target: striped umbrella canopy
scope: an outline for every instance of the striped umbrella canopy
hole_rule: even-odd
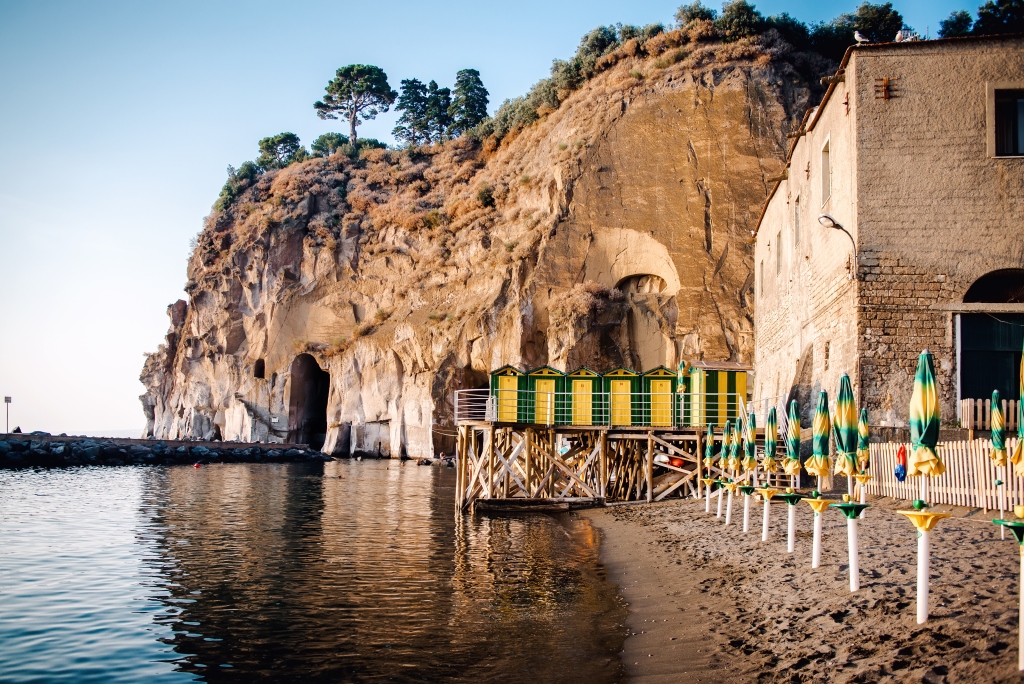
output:
[[[940,421],[940,412],[938,395],[935,383],[934,359],[930,351],[924,350],[919,357],[910,404],[910,427],[912,451],[908,459],[908,474],[912,476],[924,475],[937,476],[945,472],[945,466],[936,453]]]
[[[767,472],[777,472],[778,466],[775,457],[778,435],[778,430],[776,408],[772,406],[768,412],[766,419],[765,430],[765,437],[764,458],[762,462],[762,468]]]
[[[783,464],[783,468],[785,473],[792,476],[799,475],[801,467],[799,458],[800,446],[800,426],[799,405],[795,399],[790,402],[786,439],[785,438],[786,454]]]
[[[870,436],[867,409],[862,409],[860,413],[858,424],[858,435],[857,458],[859,467],[862,472],[868,468],[870,456],[869,445],[869,438]]]
[[[993,461],[995,466],[1002,467],[1006,465],[1007,457],[1007,452],[1005,444],[1005,419],[1001,404],[1000,394],[997,389],[992,392],[990,424],[991,430],[991,447],[990,456]]]
[[[744,457],[743,466],[745,471],[751,472],[757,469],[756,449],[756,433],[755,414],[750,412],[744,436]]]
[[[722,442],[719,454],[719,468],[723,470],[728,470],[728,464],[729,454],[731,450],[732,438],[732,423],[727,420],[724,425]]]
[[[704,458],[704,463],[705,467],[710,468],[713,463],[715,442],[714,441],[714,423],[709,423],[707,427],[707,431]]]
[[[1018,403],[1017,416],[1017,442],[1010,459],[1014,466],[1014,472],[1019,475],[1024,475],[1024,357],[1022,357],[1019,382],[1020,392]]]
[[[820,477],[827,477],[832,465],[829,450],[830,417],[828,411],[828,396],[825,390],[820,392],[815,412],[812,431],[813,454],[804,465],[805,470],[810,474]]]
[[[858,432],[857,417],[851,382],[848,374],[843,374],[840,379],[839,390],[836,407],[834,429],[838,456],[834,471],[838,475],[851,476],[857,471],[857,436]]]
[[[737,417],[733,431],[733,437],[730,446],[728,462],[730,470],[740,471],[740,458],[741,442],[743,438],[743,430],[741,420]]]

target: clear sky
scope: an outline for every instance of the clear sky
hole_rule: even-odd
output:
[[[552,59],[570,57],[583,34],[599,24],[670,22],[679,0],[462,2],[262,2],[258,1],[64,2],[0,0],[0,393],[13,396],[10,427],[76,434],[142,428],[144,419],[138,400],[143,353],[157,348],[168,328],[165,306],[182,297],[189,246],[224,181],[226,166],[255,158],[258,138],[284,131],[296,132],[306,146],[323,131],[345,131],[344,123],[319,121],[311,107],[338,66],[364,62],[385,68],[393,87],[410,76],[450,86],[458,69],[477,68],[491,94],[491,112],[504,99],[520,95],[547,73]],[[978,3],[953,0],[895,0],[894,5],[917,31],[934,35],[938,22],[956,8],[974,10]],[[766,0],[754,3],[766,15],[785,11],[806,22],[826,20],[855,8],[857,1]],[[361,127],[360,134],[392,142],[393,111]]]

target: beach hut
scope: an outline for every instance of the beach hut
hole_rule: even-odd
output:
[[[678,382],[677,374],[662,366],[644,372],[641,376],[641,388],[645,422],[650,426],[661,427],[671,427],[675,422],[674,399]]]
[[[690,365],[690,379],[682,422],[689,427],[709,423],[723,425],[730,420],[734,420],[742,414],[740,399],[746,402],[748,373],[753,369],[749,366],[733,362],[714,362],[696,361]]]
[[[496,422],[511,423],[526,422],[525,411],[525,402],[521,402],[522,395],[527,388],[527,378],[523,372],[512,366],[507,365],[491,372],[491,396],[495,399],[496,409]]]
[[[560,371],[549,366],[541,366],[527,373],[528,407],[526,422],[543,425],[553,425],[566,422],[562,414],[564,410],[565,374]]]
[[[567,375],[565,379],[567,404],[566,411],[571,425],[587,426],[604,423],[605,406],[602,401],[602,380],[600,374],[585,367],[580,367]]]
[[[628,426],[642,423],[639,409],[640,389],[640,378],[638,373],[624,367],[620,367],[603,374],[602,379],[604,393],[608,395],[610,407],[610,424],[614,426]]]

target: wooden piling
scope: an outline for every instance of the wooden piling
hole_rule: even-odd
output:
[[[525,476],[526,496],[531,499],[534,495],[533,482],[533,434],[533,429],[527,428],[525,432],[524,459],[525,467]]]
[[[494,433],[495,429],[493,425],[488,428],[490,438],[487,446],[488,472],[488,499],[494,498],[495,472],[495,450]]]
[[[653,469],[654,447],[653,433],[648,432],[647,441],[646,467],[647,503],[653,502]]]

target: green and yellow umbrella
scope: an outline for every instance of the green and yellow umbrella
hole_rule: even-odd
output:
[[[930,351],[924,350],[919,357],[910,406],[910,427],[912,451],[908,460],[908,474],[912,476],[938,476],[945,472],[945,466],[936,454],[940,421],[940,410],[937,389],[935,384],[934,359]]]
[[[744,435],[744,456],[743,465],[744,471],[749,472],[755,471],[757,467],[756,450],[756,431],[755,414],[750,412]]]
[[[990,419],[991,433],[991,447],[990,456],[996,467],[1005,467],[1007,460],[1007,452],[1005,444],[1005,420],[1000,397],[998,390],[994,390],[992,394],[991,403],[991,415]]]
[[[818,477],[827,477],[832,466],[829,454],[830,420],[828,410],[828,398],[827,391],[820,391],[813,422],[812,435],[813,454],[804,465],[805,470],[809,473]]]
[[[743,434],[743,430],[741,420],[737,417],[734,428],[732,440],[730,446],[728,462],[730,470],[738,472],[740,469],[740,450]]]
[[[771,407],[768,412],[766,419],[765,430],[765,437],[764,458],[762,462],[762,468],[767,472],[777,472],[778,466],[775,457],[778,435],[777,415],[775,407]]]
[[[867,409],[862,409],[860,413],[858,424],[858,436],[857,457],[859,468],[862,472],[868,468],[870,456],[869,443],[870,436]]]
[[[857,471],[857,435],[858,431],[856,411],[850,379],[846,373],[840,377],[839,390],[836,407],[834,428],[838,458],[835,467],[835,474],[850,477]]]
[[[795,476],[799,475],[801,467],[799,458],[800,452],[800,422],[798,401],[792,400],[790,403],[786,437],[785,441],[786,449],[786,455],[782,465],[785,473],[791,476]]]
[[[1017,442],[1010,459],[1014,466],[1014,472],[1019,475],[1024,475],[1024,357],[1022,357],[1019,382],[1020,384],[1020,399],[1018,400],[1017,423]]]
[[[704,459],[704,465],[707,470],[713,465],[714,457],[714,448],[715,444],[714,439],[714,424],[709,422],[707,429]]]
[[[731,450],[732,438],[732,423],[727,420],[724,425],[722,442],[719,454],[719,468],[724,471],[728,471],[729,467],[729,454]]]

